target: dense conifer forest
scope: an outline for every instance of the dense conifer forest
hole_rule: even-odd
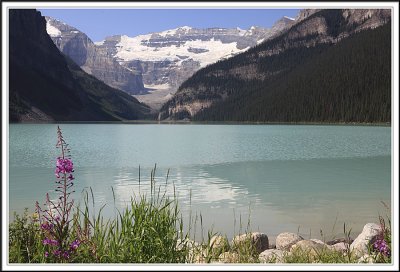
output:
[[[197,99],[205,101],[209,100],[217,101],[209,108],[205,108],[191,118],[197,121],[244,121],[267,122],[390,122],[391,118],[391,26],[390,22],[380,27],[359,32],[340,40],[336,43],[320,43],[313,47],[301,46],[293,46],[279,54],[259,57],[258,53],[269,49],[283,47],[289,41],[282,36],[255,47],[244,53],[202,69],[182,84],[172,102],[178,104]],[[331,37],[336,37],[344,28],[341,17],[328,13],[330,29],[339,29],[334,33],[329,29]],[[171,118],[180,119],[190,116],[189,112],[182,111]],[[315,39],[316,35],[309,35],[303,43]],[[162,110],[166,110],[169,104],[167,103]],[[253,71],[249,71],[249,67],[254,67]],[[297,40],[290,40],[292,44]],[[239,71],[236,75],[233,71]]]
[[[304,52],[297,50],[277,57],[282,59],[281,65],[296,56],[303,56],[304,63],[271,80],[242,82],[233,85],[232,91],[233,95],[213,107],[204,110],[195,116],[193,120],[227,120],[250,121],[276,121],[289,122],[312,121],[347,122],[391,122],[391,62],[390,37],[390,23],[377,29],[364,31],[344,40],[336,45],[328,47],[320,46]],[[259,64],[259,70],[268,69],[265,61]],[[313,56],[309,58],[310,51],[314,52]],[[268,64],[273,65],[271,60]]]

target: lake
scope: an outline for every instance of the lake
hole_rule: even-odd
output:
[[[183,217],[187,226],[190,216],[196,223],[196,240],[201,240],[200,213],[205,238],[209,229],[225,234],[230,238],[239,232],[243,233],[249,221],[251,230],[264,232],[271,238],[284,231],[298,232],[305,238],[320,238],[321,230],[325,239],[343,236],[343,223],[356,236],[367,222],[377,222],[379,215],[390,215],[382,203],[391,204],[391,128],[380,126],[318,125],[260,125],[146,124],[60,124],[64,137],[70,147],[75,169],[75,199],[82,200],[82,190],[92,189],[95,201],[95,212],[106,203],[103,213],[107,217],[114,217],[117,209],[122,209],[133,195],[143,194],[149,191],[150,174],[156,163],[156,185],[164,186],[170,196],[175,189]],[[9,216],[12,221],[14,211],[22,212],[25,206],[33,213],[35,200],[43,203],[46,192],[53,193],[55,159],[59,154],[59,150],[55,148],[57,124],[9,124]]]

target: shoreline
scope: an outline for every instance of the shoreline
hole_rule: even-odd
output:
[[[121,121],[49,121],[40,121],[18,122],[8,122],[8,124],[113,124],[129,124],[133,125],[138,124],[149,124],[172,125],[302,125],[337,126],[367,126],[386,127],[390,127],[392,126],[391,122],[379,122],[375,123],[359,122],[262,122],[240,121],[186,121],[182,120],[172,121],[166,121],[144,120],[123,120]]]

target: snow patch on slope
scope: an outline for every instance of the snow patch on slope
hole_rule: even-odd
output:
[[[154,47],[146,46],[146,41],[148,44],[151,34],[141,35],[135,37],[121,36],[121,40],[116,46],[117,52],[114,56],[122,61],[140,60],[143,61],[171,61],[176,62],[179,64],[189,59],[199,62],[201,67],[208,65],[217,61],[223,56],[227,57],[238,53],[244,51],[237,48],[237,42],[227,43],[223,43],[219,40],[212,39],[208,41],[203,41],[199,39],[187,41],[179,46],[174,45],[158,47]],[[205,52],[197,53],[193,53],[193,49],[203,49]],[[161,32],[165,35],[170,35],[175,30]],[[183,60],[180,56],[189,56]]]
[[[55,27],[53,26],[47,21],[46,24],[46,30],[48,34],[52,37],[60,37],[61,35],[61,31]]]

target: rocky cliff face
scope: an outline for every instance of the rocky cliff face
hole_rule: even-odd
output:
[[[358,32],[366,29],[375,28],[384,24],[390,20],[391,16],[391,10],[381,10],[377,9],[371,10],[362,9],[324,10],[312,9],[314,10],[302,10],[293,22],[286,28],[279,32],[268,40],[247,51],[238,55],[235,60],[235,64],[229,65],[213,65],[212,68],[203,69],[183,83],[177,92],[163,107],[159,116],[160,119],[171,118],[190,118],[200,110],[213,105],[213,104],[224,100],[229,96],[230,90],[225,88],[221,89],[218,85],[214,86],[204,86],[200,79],[207,81],[224,78],[242,83],[247,80],[257,80],[264,81],[281,73],[288,69],[289,65],[285,68],[280,69],[276,68],[281,64],[276,64],[274,69],[266,69],[260,70],[260,66],[265,65],[260,63],[275,55],[279,55],[290,50],[301,50],[314,47],[320,44],[334,44]],[[202,104],[203,108],[195,106],[190,106],[194,103],[195,105]],[[225,67],[221,70],[217,67]],[[273,62],[272,58],[269,63]]]
[[[77,29],[55,19],[46,16],[46,28],[48,33],[61,52],[68,56],[85,71],[112,87],[117,88],[131,94],[136,94],[144,91],[141,73],[135,69],[121,66],[104,48],[96,46],[90,39],[88,36]]]
[[[78,121],[88,121],[134,119],[142,118],[150,110],[134,98],[119,90],[112,88],[81,70],[78,66],[60,52],[46,31],[46,21],[39,11],[32,9],[9,9],[9,105],[10,121],[14,122],[59,120]]]

